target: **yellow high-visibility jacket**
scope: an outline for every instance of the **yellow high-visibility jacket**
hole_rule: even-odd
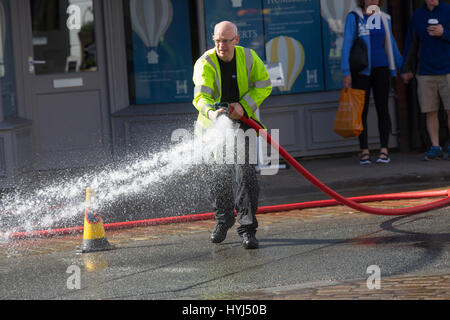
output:
[[[240,98],[239,102],[245,110],[247,116],[257,121],[259,121],[255,113],[261,104],[270,94],[272,90],[272,85],[267,71],[263,62],[253,50],[236,45],[235,50],[237,74],[237,78]],[[196,127],[196,133],[200,130],[209,128],[212,124],[207,115],[209,110],[215,110],[213,105],[221,100],[222,95],[220,66],[215,48],[206,52],[195,62],[193,79],[195,87],[193,104],[199,112]]]

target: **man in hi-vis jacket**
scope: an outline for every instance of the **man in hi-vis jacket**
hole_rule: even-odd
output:
[[[244,115],[257,121],[256,111],[263,101],[270,95],[272,88],[268,73],[263,62],[254,51],[237,45],[240,39],[236,25],[228,21],[223,21],[215,26],[213,38],[216,47],[207,51],[198,59],[195,65],[193,78],[195,87],[193,104],[199,112],[196,127],[197,134],[211,127],[221,113],[226,111],[222,109],[216,110],[213,104],[227,102],[233,108],[229,117],[234,120],[238,120]],[[211,242],[220,243],[225,240],[227,232],[233,225],[235,221],[234,210],[236,209],[238,220],[240,224],[237,230],[242,240],[243,247],[247,249],[257,249],[259,244],[255,236],[258,225],[256,214],[258,207],[259,188],[255,170],[256,163],[251,163],[248,156],[244,164],[217,164],[207,172],[210,172],[209,184],[216,221],[216,226],[211,234]],[[246,124],[239,123],[241,129],[245,131],[250,129]],[[246,149],[248,154],[248,145]]]

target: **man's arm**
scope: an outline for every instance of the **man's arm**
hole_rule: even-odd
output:
[[[211,119],[212,112],[209,111],[216,111],[213,106],[215,102],[214,96],[216,93],[214,80],[215,78],[215,72],[214,70],[205,59],[200,58],[196,63],[194,67],[193,81],[195,86],[194,93],[194,98],[193,103],[197,110],[204,116]]]
[[[414,30],[411,35],[410,44],[408,48],[405,47],[405,52],[403,68],[403,72],[407,73],[411,73],[415,74],[417,72],[419,57],[420,46],[420,42],[416,32]]]
[[[411,20],[408,30],[407,36],[405,42],[403,68],[402,66],[401,76],[404,82],[406,83],[413,78],[417,71],[419,62],[420,42],[419,38],[416,32],[412,21]]]

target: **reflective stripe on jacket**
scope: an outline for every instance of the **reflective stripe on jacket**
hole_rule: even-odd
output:
[[[236,58],[237,78],[240,98],[239,102],[245,110],[247,116],[257,121],[259,121],[255,113],[261,104],[270,94],[272,90],[272,85],[267,71],[263,62],[253,50],[236,45],[235,50]],[[219,62],[214,48],[206,52],[195,62],[193,79],[195,87],[193,104],[200,113],[197,120],[196,131],[201,128],[206,129],[213,124],[207,115],[209,110],[214,110],[213,104],[221,101],[222,94],[221,83],[221,74]]]

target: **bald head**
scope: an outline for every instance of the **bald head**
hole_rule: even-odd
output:
[[[238,32],[237,26],[233,23],[229,21],[223,21],[215,25],[214,31],[214,35],[216,35],[224,32],[228,32],[234,34],[234,36],[236,36]]]
[[[240,38],[238,34],[237,26],[233,23],[229,21],[222,21],[215,26],[214,31],[213,39],[215,43],[216,51],[217,54],[220,59],[227,62],[232,60],[234,56],[234,48],[239,42]]]

